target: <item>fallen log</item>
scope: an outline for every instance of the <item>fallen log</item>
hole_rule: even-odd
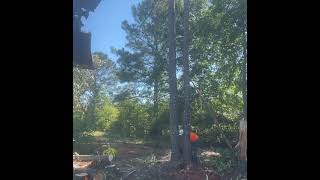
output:
[[[99,155],[73,155],[73,160],[88,161],[99,160],[107,158],[108,160],[108,156],[103,155],[97,156]]]

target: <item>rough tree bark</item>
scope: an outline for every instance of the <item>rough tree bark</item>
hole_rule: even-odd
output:
[[[159,107],[159,81],[157,77],[155,77],[154,82],[154,91],[153,104],[154,102],[153,107],[153,114],[154,122],[157,122],[158,121]],[[159,138],[161,134],[161,131],[160,126],[157,126],[154,133],[155,138]]]
[[[175,0],[168,0],[168,16],[169,34],[168,38],[169,46],[169,59],[168,68],[169,80],[170,102],[170,124],[171,146],[171,161],[173,162],[178,161],[179,157],[178,146],[178,128],[177,113],[176,106],[177,88],[176,67],[176,45],[175,38],[176,40],[175,19]]]
[[[244,120],[240,121],[240,133],[239,137],[240,153],[240,159],[243,160],[247,160],[247,81],[246,77],[247,71],[246,72],[247,62],[247,52],[246,33],[245,29],[244,27],[243,36],[244,40],[243,41],[243,54],[244,60],[242,68],[242,85],[243,101],[244,105],[243,110],[243,119]]]
[[[183,67],[184,89],[184,110],[183,119],[184,139],[183,158],[185,164],[190,165],[191,163],[191,147],[189,135],[190,134],[191,118],[190,94],[190,85],[189,64],[189,6],[190,8],[189,0],[184,0],[184,10],[183,25],[184,29],[183,48]]]
[[[244,103],[243,110],[243,118],[240,122],[239,135],[239,141],[236,147],[239,147],[240,153],[239,155],[241,167],[246,164],[245,161],[247,161],[247,75],[247,50],[246,31],[246,17],[244,13],[243,19],[242,30],[243,42],[242,40],[243,61],[241,70],[242,76],[241,87],[242,85],[242,89],[243,105]]]

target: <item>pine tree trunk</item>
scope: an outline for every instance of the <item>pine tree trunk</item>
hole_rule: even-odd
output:
[[[176,40],[175,21],[175,0],[168,0],[169,10],[168,16],[169,34],[168,39],[169,37],[169,61],[168,68],[169,80],[170,102],[170,124],[171,146],[171,161],[174,162],[178,160],[179,159],[178,144],[178,128],[177,113],[176,106],[177,88],[176,67],[176,45],[175,38]]]
[[[153,107],[153,118],[154,122],[157,122],[158,121],[159,107],[159,82],[157,77],[155,77],[154,84],[154,91],[153,104],[154,102]],[[161,136],[161,131],[160,126],[157,126],[154,133],[155,137],[158,138]]]
[[[240,134],[239,138],[240,146],[240,159],[243,160],[247,160],[247,83],[246,74],[247,74],[246,70],[247,64],[247,50],[245,29],[244,27],[243,36],[244,40],[243,41],[243,54],[244,60],[242,68],[242,85],[243,101],[244,105],[243,110],[243,119],[241,123],[240,121]]]
[[[189,45],[188,47],[189,41],[189,0],[184,0],[184,12],[183,23],[184,29],[183,50],[183,67],[184,73],[183,71],[184,85],[184,97],[185,101],[184,106],[183,126],[184,130],[184,148],[183,152],[184,163],[188,165],[191,164],[191,146],[189,137],[190,131],[191,121],[191,117],[190,96],[190,85],[189,64],[189,52],[188,54]]]
[[[246,35],[246,31],[244,28],[243,35],[243,39],[244,37],[243,44],[243,54],[244,60],[242,68],[242,88],[243,98],[244,106],[243,110],[244,116],[244,120],[247,121],[247,79],[246,75],[247,73],[246,69],[247,65],[247,48]]]
[[[97,84],[97,79],[95,73],[94,75],[94,82],[92,88],[92,96],[91,98],[87,109],[86,118],[88,118],[87,125],[88,128],[89,126],[89,130],[93,130],[95,128],[95,124],[97,120],[96,111],[97,102],[99,90]]]

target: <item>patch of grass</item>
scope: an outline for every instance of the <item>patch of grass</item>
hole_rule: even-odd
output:
[[[166,148],[170,148],[170,137],[166,136],[163,136],[157,139],[153,139],[149,138],[144,141],[144,144],[151,146],[155,148],[166,149]]]
[[[129,137],[113,136],[109,135],[109,136],[105,134],[103,137],[107,139],[111,142],[124,143],[139,144],[144,144],[145,142],[145,140],[143,139]]]
[[[75,138],[76,142],[75,141],[76,144],[81,143],[87,143],[94,142],[95,141],[95,137],[88,135],[84,135],[78,138]]]
[[[105,135],[105,133],[101,131],[92,131],[94,132],[87,133],[87,135],[97,137],[101,137]]]
[[[150,146],[154,148],[165,149],[170,148],[170,141],[169,143],[166,141],[158,140],[154,140],[156,141],[146,141],[145,144],[146,145]]]

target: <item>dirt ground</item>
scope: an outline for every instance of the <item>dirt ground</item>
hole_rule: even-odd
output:
[[[149,146],[141,144],[125,143],[110,143],[111,147],[117,149],[118,153],[112,162],[118,167],[121,172],[122,177],[118,179],[137,180],[143,179],[166,180],[216,180],[225,179],[217,175],[213,169],[208,168],[204,167],[200,167],[196,169],[190,169],[188,170],[178,166],[172,167],[169,162],[170,158],[170,151],[167,149],[159,149]],[[89,166],[91,162],[79,162],[75,161],[74,166],[84,169]],[[219,156],[220,154],[213,152],[202,152],[201,155],[204,156]]]

